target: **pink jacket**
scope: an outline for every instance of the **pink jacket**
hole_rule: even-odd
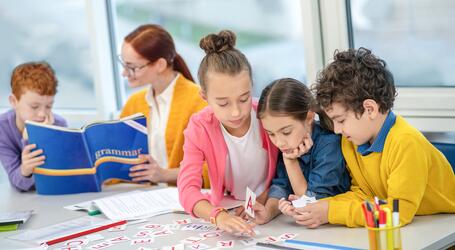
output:
[[[183,148],[184,152],[183,160],[180,165],[180,170],[177,182],[180,202],[186,211],[195,217],[192,211],[197,202],[204,199],[208,200],[212,205],[217,206],[224,196],[225,187],[224,183],[226,163],[227,163],[228,149],[221,131],[220,123],[209,106],[202,110],[191,117],[187,127],[184,132],[185,140]],[[261,135],[264,149],[268,151],[268,163],[267,188],[270,184],[272,179],[275,175],[276,165],[278,150],[270,140],[261,124]],[[202,178],[202,167],[205,160],[208,166],[208,170],[211,187],[211,194],[201,194]],[[253,101],[253,108],[257,111],[257,103]],[[256,120],[256,117],[251,118]]]

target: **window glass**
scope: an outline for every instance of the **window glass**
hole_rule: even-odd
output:
[[[189,67],[194,78],[197,78],[197,70],[200,62],[204,55],[203,50],[199,48],[199,42],[202,37],[210,33],[217,33],[223,29],[230,29],[237,34],[237,46],[247,57],[252,65],[254,82],[254,95],[259,96],[263,88],[273,80],[284,77],[292,77],[302,81],[306,80],[302,23],[300,1],[274,0],[257,1],[253,0],[234,0],[230,1],[216,0],[209,1],[199,0],[116,0],[114,8],[116,17],[114,21],[117,37],[117,53],[119,53],[123,38],[138,26],[147,23],[154,23],[162,25],[173,36],[178,52],[184,59]],[[122,77],[120,83],[127,94],[134,90],[130,90]]]
[[[455,1],[447,0],[432,1],[424,0],[389,0],[385,1],[365,0],[350,0],[353,48],[364,47],[371,49],[378,56],[385,59],[395,78],[396,84],[403,87],[407,86],[414,87],[455,87],[455,72],[452,68],[455,64],[455,32],[453,32]]]
[[[96,106],[93,82],[92,60],[89,49],[89,39],[86,20],[85,1],[75,0],[58,1],[52,0],[21,0],[19,1],[2,1],[0,5],[0,34],[2,34],[2,46],[0,46],[0,94],[0,107],[9,107],[7,96],[11,93],[10,85],[11,71],[19,64],[29,61],[39,61],[44,60],[51,64],[55,71],[59,82],[58,91],[54,108],[77,109],[92,109]]]

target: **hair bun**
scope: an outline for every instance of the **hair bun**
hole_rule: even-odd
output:
[[[236,36],[232,31],[228,30],[223,30],[216,34],[210,34],[204,37],[200,40],[199,46],[204,50],[206,54],[215,53],[219,53],[228,50],[233,49],[235,45],[236,40]]]

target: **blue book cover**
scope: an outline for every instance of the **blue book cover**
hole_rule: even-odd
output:
[[[129,172],[130,167],[142,163],[137,155],[148,154],[146,119],[144,115],[138,114],[118,120],[94,123],[85,126],[81,129],[71,129],[31,122],[26,122],[26,127],[30,144],[36,144],[38,149],[42,149],[46,158],[44,165],[34,168],[34,176],[37,193],[49,195],[81,193],[86,192],[99,192],[104,181],[111,179],[121,179],[130,181]]]

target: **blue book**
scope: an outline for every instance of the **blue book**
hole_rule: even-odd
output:
[[[30,144],[36,144],[38,149],[42,149],[46,158],[44,164],[34,169],[35,184],[37,193],[49,195],[81,193],[86,192],[99,192],[104,181],[111,179],[119,179],[131,181],[129,175],[130,167],[142,163],[138,156],[142,154],[148,154],[146,119],[141,113],[118,120],[92,123],[78,129],[72,129],[26,121],[26,127]]]

